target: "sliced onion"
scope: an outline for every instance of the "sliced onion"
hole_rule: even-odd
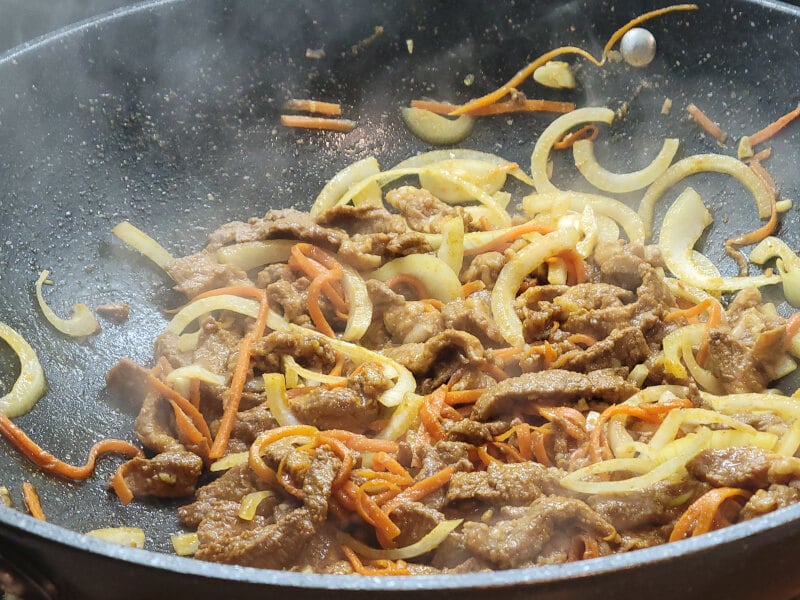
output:
[[[395,440],[406,434],[409,429],[416,423],[418,416],[424,397],[411,392],[404,395],[404,397],[402,401],[396,409],[384,429],[376,436],[381,439]]]
[[[466,115],[462,115],[455,119],[450,118],[422,109],[411,107],[402,107],[401,114],[404,122],[411,132],[421,140],[434,145],[451,145],[460,142],[470,134],[474,125],[474,118]]]
[[[201,366],[196,364],[191,365],[174,369],[167,374],[165,378],[168,383],[174,384],[182,380],[188,380],[192,379],[207,383],[214,385],[224,385],[227,379],[222,375],[216,374]]]
[[[690,346],[695,345],[699,345],[702,341],[706,325],[701,323],[689,325],[676,329],[665,336],[662,342],[664,357],[664,368],[667,373],[682,380],[687,377],[687,372],[681,361],[682,356],[681,352],[685,344]]]
[[[263,490],[261,491],[252,492],[243,496],[237,516],[241,519],[249,521],[252,521],[261,502],[266,499],[271,497],[275,497],[275,493],[269,490]]]
[[[200,544],[198,534],[193,532],[191,533],[176,534],[171,536],[171,541],[176,554],[179,556],[191,556],[195,554],[199,548]]]
[[[342,385],[347,381],[347,377],[337,376],[317,372],[306,368],[297,363],[295,359],[289,355],[285,355],[282,357],[285,369],[292,369],[298,375],[308,381],[333,385]]]
[[[265,373],[262,375],[264,383],[266,402],[270,412],[280,426],[300,425],[299,421],[293,414],[289,405],[286,389],[286,384],[284,376],[278,373]],[[283,358],[292,358],[286,356]]]
[[[706,425],[722,426],[727,428],[752,434],[758,433],[756,429],[736,419],[716,411],[698,408],[683,408],[670,411],[652,437],[648,445],[657,452],[662,452],[671,444],[685,438],[678,438],[678,433],[684,425],[689,425],[695,426],[700,425]]]
[[[391,260],[375,271],[371,272],[370,277],[382,281],[386,281],[398,275],[406,274],[414,276],[424,284],[431,297],[446,303],[461,297],[461,282],[447,263],[434,256],[425,254],[412,254]]]
[[[349,307],[348,318],[342,338],[347,341],[357,341],[361,339],[372,322],[373,306],[367,290],[366,284],[360,274],[347,265],[343,267],[343,283],[346,299]]]
[[[84,304],[75,304],[72,308],[72,315],[70,319],[63,319],[57,316],[53,310],[46,303],[42,294],[42,285],[49,275],[49,271],[43,269],[35,285],[35,290],[38,303],[41,310],[47,320],[59,331],[67,335],[74,337],[84,337],[95,333],[100,330],[100,325],[90,309]]]
[[[511,346],[522,347],[525,343],[521,322],[514,308],[515,299],[520,286],[525,278],[548,258],[568,249],[574,249],[579,237],[578,231],[570,228],[549,233],[534,241],[520,251],[501,269],[492,292],[491,305],[494,318],[503,337]]]
[[[234,312],[248,316],[254,319],[257,318],[259,307],[258,301],[229,294],[205,297],[191,302],[174,315],[166,330],[179,336],[195,320],[216,310],[224,310]],[[284,318],[270,309],[267,324],[272,330],[284,330],[288,324]]]
[[[127,527],[110,527],[92,530],[87,532],[86,535],[109,542],[116,544],[140,549],[144,548],[145,538],[145,533],[141,528]]]
[[[544,86],[555,89],[574,89],[576,86],[576,81],[569,63],[561,61],[548,61],[534,71],[533,77],[536,82]]]
[[[662,148],[656,157],[648,166],[636,171],[622,174],[609,171],[604,168],[598,163],[594,153],[594,143],[590,140],[581,140],[573,144],[573,155],[576,166],[587,181],[599,189],[607,192],[618,193],[626,193],[645,188],[652,183],[668,169],[679,147],[679,139],[669,138],[664,141]]]
[[[523,199],[523,210],[529,216],[550,211],[552,206],[561,206],[566,205],[569,209],[579,212],[583,211],[587,205],[591,206],[596,216],[603,216],[611,219],[620,225],[631,243],[644,244],[645,236],[644,225],[636,212],[620,201],[602,196],[577,192],[561,192],[557,191],[552,193],[527,195]]]
[[[441,261],[448,265],[455,275],[458,276],[461,270],[464,254],[464,225],[462,217],[457,216],[448,220],[442,228],[442,242],[438,249],[437,256]]]
[[[13,329],[4,323],[0,322],[0,339],[4,340],[18,356],[20,364],[20,373],[10,391],[0,398],[0,413],[12,418],[27,413],[46,392],[46,383],[43,371],[36,352],[24,338]]]
[[[214,462],[209,467],[210,472],[218,472],[227,470],[240,465],[247,464],[249,459],[249,452],[245,451],[246,452],[230,453]]]
[[[293,240],[276,240],[245,242],[219,248],[216,252],[216,261],[222,264],[232,264],[246,271],[269,264],[285,262],[289,259],[291,249],[297,242]]]
[[[800,399],[774,394],[754,393],[731,394],[724,396],[717,396],[701,391],[701,397],[704,401],[711,405],[714,410],[722,413],[734,415],[738,413],[749,413],[761,411],[771,412],[778,415],[785,421],[789,422],[800,418]]]
[[[359,555],[369,560],[404,560],[420,556],[434,550],[462,523],[464,519],[455,519],[440,522],[427,534],[415,543],[401,548],[387,549],[378,549],[368,546],[343,532],[336,532],[341,543],[345,544],[354,550]]]
[[[794,456],[800,448],[800,419],[796,419],[780,439],[774,449],[775,453],[785,456]]]
[[[495,167],[502,167],[513,163],[497,155],[480,151],[458,148],[460,149],[436,150],[418,154],[403,161],[394,166],[392,170],[398,169],[415,168],[428,166],[445,161],[454,160],[475,161],[489,164]],[[509,170],[508,174],[533,187],[533,180],[523,171],[519,167]]]
[[[778,275],[768,276],[764,275],[748,277],[708,277],[693,262],[693,248],[707,226],[712,222],[712,218],[696,191],[689,187],[681,193],[666,213],[660,233],[658,245],[665,263],[672,273],[682,281],[705,290],[718,291],[731,291],[780,283],[781,279]]]
[[[568,271],[566,263],[562,258],[552,258],[548,260],[548,268],[547,272],[548,284],[553,285],[566,285],[568,276]]]
[[[378,161],[372,156],[353,163],[344,168],[328,181],[316,199],[310,210],[311,217],[316,217],[339,203],[340,199],[355,185],[363,180],[380,173],[380,167]]]
[[[604,215],[596,215],[596,219],[598,230],[598,242],[613,242],[619,239],[620,235],[620,228],[614,220]]]
[[[755,264],[762,265],[772,258],[779,258],[778,269],[782,283],[785,300],[795,307],[800,307],[800,257],[781,239],[770,236],[761,241],[751,252],[749,258]]]
[[[167,263],[171,262],[175,259],[165,248],[148,235],[127,221],[123,221],[117,225],[112,229],[112,233],[125,243],[138,251],[157,265],[163,269]]]
[[[506,181],[507,172],[517,166],[513,163],[507,163],[503,165],[494,165],[483,161],[471,159],[447,159],[429,166],[436,168],[420,174],[420,185],[442,201],[453,204],[467,202],[474,199],[471,194],[465,192],[462,188],[443,176],[441,172],[445,172],[462,180],[467,181],[480,188],[486,193],[493,194],[502,189]]]
[[[551,183],[548,173],[547,164],[553,145],[558,141],[563,138],[565,134],[578,125],[589,122],[602,122],[608,124],[612,124],[615,114],[613,110],[602,107],[586,107],[564,114],[551,123],[542,133],[536,143],[531,158],[531,176],[534,181],[537,192],[542,193],[559,191],[558,187]]]
[[[702,172],[714,172],[728,174],[739,180],[755,198],[759,218],[766,219],[771,215],[771,200],[770,193],[756,174],[746,165],[733,157],[717,154],[701,154],[684,158],[673,165],[647,189],[639,207],[639,214],[643,222],[648,236],[652,233],[653,218],[655,205],[665,192],[687,176]]]

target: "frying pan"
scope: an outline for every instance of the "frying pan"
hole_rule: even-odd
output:
[[[405,131],[397,107],[423,95],[460,102],[494,88],[529,60],[560,44],[582,45],[596,54],[617,26],[658,5],[630,0],[549,2],[405,2],[218,0],[153,1],[113,12],[11,50],[0,58],[0,319],[21,332],[37,350],[48,378],[49,392],[31,412],[15,421],[61,459],[82,463],[92,442],[108,435],[132,440],[133,408],[106,394],[104,372],[124,355],[147,365],[154,340],[166,323],[163,310],[179,303],[163,273],[111,237],[111,226],[129,219],[179,256],[200,249],[208,233],[224,222],[261,214],[271,207],[308,207],[324,182],[347,163],[374,154],[386,167],[428,147]],[[309,575],[210,564],[171,555],[169,535],[181,530],[174,511],[180,502],[153,500],[123,507],[105,486],[120,459],[103,458],[91,480],[75,484],[42,476],[4,442],[0,444],[0,484],[8,486],[18,507],[20,483],[31,480],[39,491],[49,521],[43,524],[17,511],[0,510],[0,581],[12,581],[31,598],[137,598],[258,597],[290,593],[299,598],[489,597],[561,599],[585,597],[788,598],[800,593],[800,505],[680,543],[572,564],[491,573],[387,579]],[[526,83],[529,95],[629,108],[627,116],[608,130],[596,148],[600,162],[617,171],[642,167],[668,134],[682,139],[681,156],[720,149],[683,116],[686,104],[693,101],[736,137],[752,132],[797,105],[800,9],[774,1],[706,0],[698,12],[670,15],[649,24],[660,45],[657,58],[646,70],[613,63],[601,72],[585,63],[579,67],[580,89],[555,93]],[[720,175],[692,179],[717,220],[706,240],[708,255],[729,275],[736,267],[721,254],[722,239],[753,228],[757,220],[753,200],[735,183]],[[131,304],[131,317],[125,324],[103,323],[103,332],[82,343],[62,337],[45,322],[35,305],[32,282],[45,267],[56,284],[45,292],[52,307],[64,315],[75,301],[93,306],[114,300]],[[480,121],[464,146],[498,153],[527,167],[534,139],[552,118],[532,115]],[[282,103],[291,96],[339,101],[360,127],[348,134],[293,131],[277,125]],[[799,134],[795,126],[775,140],[769,166],[787,198],[800,199]],[[113,546],[81,535],[94,527],[141,526],[147,533],[146,551]],[[0,376],[7,390],[18,367],[6,346],[0,348]],[[781,236],[798,248],[797,209],[783,217]],[[566,160],[556,163],[556,182],[567,184],[576,177]],[[667,96],[675,107],[668,116],[658,113]],[[792,309],[772,294],[783,315]],[[308,58],[306,51],[322,49],[324,57]],[[794,391],[797,382],[781,381],[783,390]]]

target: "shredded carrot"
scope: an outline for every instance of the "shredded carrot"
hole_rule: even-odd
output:
[[[472,404],[476,402],[478,398],[486,392],[486,388],[479,388],[475,389],[452,391],[447,391],[445,398],[445,403],[451,406],[466,404]]]
[[[196,429],[210,442],[211,438],[211,434],[204,417],[192,403],[152,374],[148,374],[147,381],[151,388],[174,405],[176,412],[183,412],[189,418]]]
[[[764,225],[755,230],[745,234],[726,240],[725,245],[725,250],[727,254],[735,259],[740,266],[740,275],[747,275],[748,269],[748,261],[737,247],[745,245],[756,244],[774,232],[777,226],[778,218],[776,199],[777,195],[776,193],[769,194],[771,203],[769,219]],[[757,170],[756,164],[760,167],[760,163],[751,161],[750,166],[751,170]],[[771,180],[768,174],[764,171],[766,177]]]
[[[320,301],[322,287],[326,284],[335,281],[335,277],[329,273],[320,276],[312,280],[307,290],[307,308],[309,315],[317,330],[329,337],[333,338],[335,334],[332,328],[324,314]]]
[[[497,381],[502,381],[508,378],[508,376],[502,368],[495,364],[487,361],[484,361],[479,367],[481,371],[485,372],[487,374]]]
[[[756,153],[750,158],[750,162],[762,162],[766,160],[771,157],[772,151],[772,147],[767,147]]]
[[[532,432],[534,456],[537,462],[547,467],[552,466],[552,462],[549,457],[545,444],[545,434],[539,431]]]
[[[419,416],[422,423],[430,436],[435,440],[441,440],[446,437],[446,433],[440,421],[440,413],[446,398],[446,389],[442,387],[426,397],[421,406],[419,412]]]
[[[532,345],[526,354],[526,357],[536,354],[543,355],[545,367],[549,367],[558,357],[557,351],[549,341],[545,340],[544,344]]]
[[[530,112],[542,112],[565,113],[570,112],[575,109],[575,104],[570,102],[563,102],[533,99],[522,99],[496,103],[489,106],[465,113],[472,117],[491,116],[513,113]],[[460,107],[452,103],[427,100],[412,100],[411,107],[418,108],[439,114],[448,114]]]
[[[46,518],[42,508],[39,496],[34,486],[30,482],[26,481],[22,483],[22,492],[25,503],[32,517],[42,521],[46,521]]]
[[[318,432],[317,428],[307,425],[297,425],[278,427],[261,433],[250,446],[248,464],[251,470],[260,478],[269,483],[273,483],[277,481],[276,473],[264,461],[262,455],[267,447],[281,439],[293,436],[300,436],[311,437],[315,436]]]
[[[542,55],[517,72],[509,81],[492,92],[458,107],[448,114],[455,116],[462,114],[468,114],[496,103],[520,85],[532,75],[536,69],[559,56],[570,54],[581,56],[596,66],[601,67],[605,64],[609,52],[628,30],[647,20],[675,11],[698,10],[697,4],[680,4],[648,12],[630,21],[612,34],[605,46],[600,60],[582,48],[567,46],[554,49]]]
[[[599,135],[599,129],[596,125],[590,124],[582,127],[573,132],[570,132],[564,135],[562,139],[556,141],[553,145],[553,150],[565,150],[571,148],[577,141],[586,140],[595,141]]]
[[[572,538],[568,555],[568,560],[573,561],[584,560],[600,556],[600,551],[598,541],[594,538],[585,534],[581,533]]]
[[[29,460],[46,473],[68,479],[79,480],[84,480],[91,476],[94,470],[97,458],[103,454],[116,453],[131,457],[142,457],[143,453],[139,448],[125,441],[113,439],[105,439],[94,444],[90,449],[86,463],[82,466],[74,466],[61,461],[39,446],[32,440],[4,414],[0,411],[0,433],[19,451]]]
[[[340,116],[342,113],[341,104],[326,102],[309,99],[297,99],[293,98],[286,101],[284,105],[284,110],[290,110],[313,113],[329,116]]]
[[[707,298],[693,307],[686,309],[673,311],[666,316],[665,321],[669,322],[678,318],[683,317],[687,318],[696,316],[708,310],[708,316],[703,341],[696,355],[696,359],[700,367],[704,365],[708,355],[710,330],[719,326],[721,322],[722,312],[722,306],[715,298]]]
[[[407,273],[401,273],[386,280],[385,283],[389,288],[395,291],[399,286],[404,285],[408,286],[413,290],[417,297],[417,299],[425,299],[431,297],[424,283],[419,278]]]
[[[594,345],[598,341],[593,337],[585,334],[575,333],[577,334],[572,334],[567,337],[567,341],[568,341],[574,344],[580,344],[584,345],[588,347]]]
[[[285,464],[289,455],[287,452],[281,459],[275,474],[277,482],[281,485],[286,492],[292,496],[300,500],[304,500],[305,496],[305,491],[294,485],[290,474],[285,471]]]
[[[357,125],[354,121],[346,119],[336,119],[297,115],[281,115],[280,120],[281,124],[287,127],[310,129],[327,130],[341,132],[351,132]]]
[[[476,292],[483,290],[486,286],[484,282],[480,280],[474,280],[462,285],[462,297],[465,298]]]
[[[327,253],[313,245],[305,243],[299,243],[292,247],[288,264],[291,268],[302,271],[312,280],[333,270],[338,273],[343,266]],[[348,305],[337,288],[329,283],[324,286],[326,296],[338,311],[345,313],[348,311]]]
[[[577,251],[573,249],[570,249],[560,252],[557,256],[565,261],[568,270],[567,285],[574,285],[584,283],[586,282],[586,278],[585,263],[583,259]]]
[[[372,461],[373,468],[379,471],[385,471],[404,478],[404,479],[409,480],[409,484],[413,482],[413,479],[407,469],[400,464],[396,459],[386,452],[380,452],[380,451],[373,454]]]
[[[395,561],[380,561],[386,564],[379,566],[365,566],[358,557],[356,553],[348,546],[342,544],[341,549],[356,574],[367,576],[402,576],[411,575],[405,562],[401,560]]]
[[[752,494],[747,490],[729,487],[721,487],[710,490],[690,505],[676,523],[670,536],[669,543],[688,537],[691,531],[691,537],[707,533],[715,528],[715,521],[718,511],[725,500],[739,495],[747,499]]]
[[[532,442],[531,427],[526,423],[522,423],[517,425],[513,428],[516,435],[517,444],[520,454],[525,461],[533,460],[534,456]]]
[[[754,146],[768,140],[797,118],[800,117],[800,104],[798,107],[784,115],[754,134],[749,137],[750,146]]]
[[[720,128],[718,124],[713,121],[700,109],[695,104],[691,103],[687,107],[687,111],[692,118],[698,125],[718,142],[723,145],[726,142],[728,135]]]
[[[317,434],[315,441],[315,446],[326,445],[331,448],[336,455],[341,459],[342,465],[332,483],[332,488],[338,488],[348,479],[355,463],[353,455],[348,450],[343,443],[334,437],[323,434]]]
[[[476,447],[478,457],[485,467],[488,468],[492,463],[499,464],[503,463],[499,459],[491,455],[488,451],[487,444]]]
[[[341,352],[337,352],[336,362],[333,367],[329,373],[329,375],[334,376],[341,376],[343,371],[345,362],[347,358],[345,354]]]
[[[512,359],[516,357],[520,354],[526,350],[520,347],[504,347],[506,348],[492,349],[491,354],[492,358],[498,359],[502,361]]]
[[[378,539],[383,545],[390,544],[401,532],[398,527],[378,505],[373,499],[351,481],[349,480],[334,491],[335,496],[342,499],[345,505],[353,506],[363,520],[375,528]]]
[[[788,320],[786,324],[786,329],[784,347],[787,348],[791,345],[792,340],[800,331],[800,311],[791,316]]]
[[[120,500],[123,505],[128,505],[133,500],[134,496],[125,479],[131,460],[119,466],[110,483],[111,487]]]
[[[492,251],[498,251],[502,252],[508,245],[520,237],[527,234],[536,232],[545,234],[553,231],[552,227],[546,226],[541,224],[528,222],[508,229],[490,242],[472,249],[465,249],[464,256],[472,256]]]
[[[580,442],[586,438],[586,420],[582,413],[570,407],[539,407],[539,414],[549,421],[557,423],[564,431],[567,435]]]
[[[327,436],[341,441],[348,447],[353,450],[365,452],[374,452],[397,453],[399,448],[397,442],[376,438],[371,438],[345,430],[334,429],[321,432]]]
[[[443,487],[449,483],[455,470],[453,466],[449,466],[436,473],[415,483],[381,507],[382,511],[387,515],[403,504],[418,501]]]
[[[509,444],[504,442],[490,442],[494,447],[498,449],[512,462],[520,463],[526,460],[518,451]]]

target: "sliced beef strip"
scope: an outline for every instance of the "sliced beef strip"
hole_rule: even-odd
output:
[[[559,369],[551,369],[533,373],[528,373],[499,382],[495,387],[482,394],[473,407],[471,418],[480,421],[485,421],[495,416],[513,412],[515,402],[535,401],[550,404],[570,404],[582,399],[597,399],[612,403],[622,402],[638,391],[637,387],[610,370],[595,371],[585,374]]]
[[[751,446],[717,449],[705,449],[687,463],[686,467],[690,474],[697,479],[708,483],[715,487],[732,487],[752,489],[765,488],[768,484],[768,474],[770,462],[770,453],[760,448]]]
[[[263,218],[251,218],[247,223],[239,222],[232,222],[224,225],[208,236],[207,250],[214,250],[222,246],[233,242],[238,243],[278,238],[293,239],[318,245],[335,250],[348,235],[340,229],[320,226],[309,213],[292,209],[277,209],[268,211]]]
[[[341,466],[341,461],[328,449],[321,447],[317,451],[311,464],[304,476],[302,489],[304,494],[303,503],[308,512],[309,519],[316,524],[322,523],[326,520],[328,512],[328,503],[331,495],[332,485],[336,475]]]
[[[184,446],[173,436],[172,415],[168,404],[156,394],[148,393],[144,399],[139,413],[134,423],[134,430],[141,443],[147,448],[159,453],[185,450]]]
[[[162,357],[166,359],[173,368],[177,368],[190,365],[193,361],[193,353],[181,351],[179,345],[179,338],[177,334],[167,330],[162,333],[157,337],[154,348],[154,356],[157,360]]]
[[[106,374],[106,386],[112,394],[129,402],[132,406],[140,407],[150,387],[147,382],[149,371],[131,359],[123,358],[114,365]]]
[[[752,495],[742,509],[738,517],[738,521],[745,521],[791,505],[800,502],[800,492],[797,488],[778,484],[774,484],[765,489],[759,489]]]
[[[287,279],[268,284],[266,290],[267,298],[271,308],[283,316],[287,321],[303,326],[310,324],[311,320],[308,314],[308,309],[307,286],[300,285]]]
[[[443,227],[446,222],[454,217],[463,217],[466,231],[471,231],[472,217],[460,207],[447,204],[437,198],[427,190],[409,186],[401,186],[386,193],[384,200],[404,216],[407,223],[413,230],[428,233],[441,233]]]
[[[616,535],[614,527],[580,500],[556,496],[548,496],[535,499],[524,517],[502,521],[492,526],[476,522],[468,522],[463,525],[466,547],[476,556],[499,568],[513,568],[533,563],[555,535],[581,531],[600,539],[609,538]]]
[[[168,498],[189,496],[194,493],[198,478],[202,472],[203,464],[202,459],[194,453],[181,450],[173,450],[160,453],[150,459],[136,457],[126,463],[124,474],[124,480],[135,497],[152,496]]]
[[[386,306],[382,316],[386,329],[391,335],[394,343],[402,344],[421,343],[442,332],[445,328],[442,313],[427,302],[417,301],[407,301],[400,304],[391,304]]]
[[[363,395],[351,387],[343,387],[327,388],[319,385],[307,393],[290,398],[289,403],[292,412],[301,422],[312,425],[320,429],[345,429],[362,434],[373,421],[377,419],[379,414],[379,404],[376,396],[368,397]]]
[[[646,263],[644,246],[636,244],[627,244],[621,241],[598,243],[595,248],[593,257],[600,270],[601,281],[608,283],[630,290],[634,290],[642,284],[640,267]]]
[[[777,368],[784,357],[784,353],[775,349],[782,349],[785,336],[785,327],[782,326],[760,334],[752,348],[748,348],[746,344],[740,341],[723,329],[712,329],[709,336],[709,355],[707,368],[719,379],[726,393],[762,392],[776,376]]]
[[[238,352],[242,337],[237,333],[221,327],[215,319],[209,317],[201,325],[197,346],[194,352],[193,362],[205,368],[214,373],[227,376],[231,369],[229,368]]]
[[[502,253],[493,251],[480,254],[474,257],[461,273],[460,278],[463,283],[467,283],[473,281],[479,281],[483,282],[487,290],[492,290],[499,274],[506,262],[506,256]]]
[[[228,452],[233,452],[246,451],[260,433],[270,430],[279,425],[264,402],[246,410],[240,410],[237,414],[231,432],[228,448]]]
[[[415,375],[422,376],[429,373],[443,362],[455,359],[459,364],[480,363],[483,359],[483,348],[479,340],[471,334],[461,331],[448,329],[432,337],[425,342],[405,344],[398,347],[385,349],[384,354],[411,370]]]
[[[493,317],[490,304],[490,293],[484,290],[473,294],[466,298],[454,300],[444,305],[441,312],[443,318],[444,326],[449,329],[455,329],[465,331],[477,337],[484,343],[503,344],[504,339]]]
[[[302,365],[308,368],[328,372],[336,362],[337,356],[333,347],[321,340],[318,336],[304,335],[300,332],[293,332],[275,331],[254,342],[251,350],[254,366],[262,372],[283,372],[282,356],[289,355],[293,357]]]
[[[475,501],[500,506],[528,506],[540,496],[563,492],[558,482],[566,474],[559,469],[549,468],[534,462],[523,462],[525,463],[490,464],[486,471],[462,472],[454,473],[447,490],[446,501],[448,505],[466,501]]]
[[[235,265],[218,263],[212,254],[206,250],[199,253],[172,260],[164,266],[165,270],[176,283],[175,289],[190,298],[207,291],[222,287],[239,285],[251,287],[253,284],[245,272]]]
[[[408,228],[402,216],[391,213],[382,206],[364,205],[359,206],[347,205],[339,205],[328,210],[317,216],[316,220],[318,224],[346,230],[349,235],[378,233],[391,234],[400,234],[406,232]]]
[[[120,302],[112,302],[96,306],[96,311],[99,316],[116,323],[122,323],[128,319],[130,311],[130,306],[128,303]]]
[[[419,502],[409,502],[399,506],[389,514],[390,519],[400,528],[401,534],[394,541],[398,547],[408,546],[420,540],[426,535],[437,525],[445,519],[444,515],[436,509]]]
[[[650,354],[650,348],[640,328],[634,326],[615,330],[606,338],[597,342],[585,349],[576,349],[560,355],[553,363],[553,368],[558,368],[577,371],[585,373],[602,369],[624,366],[632,367],[647,360]]]

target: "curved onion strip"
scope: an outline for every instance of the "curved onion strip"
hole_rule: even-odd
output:
[[[525,278],[548,258],[568,249],[574,249],[579,237],[578,231],[570,228],[549,233],[531,242],[504,265],[499,274],[492,291],[491,302],[492,313],[500,331],[506,341],[513,346],[522,347],[525,343],[521,322],[514,308],[515,299],[520,286]]]
[[[727,414],[734,414],[746,412],[767,411],[778,415],[787,422],[800,418],[800,399],[773,394],[757,393],[730,394],[725,396],[717,396],[701,391],[701,398],[710,404],[714,410]]]
[[[620,235],[620,228],[614,220],[604,215],[596,215],[597,230],[598,228],[597,237],[598,242],[612,242],[618,240]]]
[[[249,457],[249,451],[243,451],[245,452],[231,453],[214,462],[209,466],[209,470],[212,472],[224,471],[232,468],[236,466],[247,464]]]
[[[780,439],[774,449],[775,453],[785,456],[794,456],[800,447],[800,419],[796,419]]]
[[[194,320],[215,310],[225,310],[245,315],[254,319],[258,316],[259,305],[258,301],[227,294],[211,296],[192,301],[173,316],[165,331],[180,335]],[[271,329],[278,330],[285,329],[288,323],[279,315],[270,309],[267,324]]]
[[[409,274],[423,282],[431,297],[446,303],[461,297],[461,283],[457,276],[447,264],[435,256],[424,254],[412,254],[391,260],[375,271],[371,272],[370,277],[382,281],[386,281],[400,274]]]
[[[337,531],[336,535],[340,542],[348,546],[361,556],[370,560],[405,560],[425,554],[435,549],[462,523],[464,519],[454,519],[440,522],[427,534],[413,544],[401,548],[387,549],[378,549],[368,546],[345,533]]]
[[[346,299],[349,307],[348,318],[342,338],[347,341],[358,341],[364,335],[371,323],[373,306],[364,281],[360,274],[351,267],[343,265],[343,283]]]
[[[181,380],[193,379],[215,385],[225,385],[226,379],[224,376],[214,373],[203,367],[197,364],[193,364],[188,366],[176,368],[168,373],[165,378],[167,382],[174,385]]]
[[[315,217],[336,205],[340,199],[344,195],[355,185],[361,181],[379,173],[381,168],[375,157],[369,157],[348,165],[329,180],[318,195],[310,210],[310,216]]]
[[[694,304],[698,304],[703,301],[714,296],[701,289],[674,278],[665,276],[662,280],[669,289],[672,295],[677,299],[688,300]]]
[[[242,497],[239,510],[237,516],[241,519],[249,521],[252,521],[261,502],[266,499],[275,496],[275,493],[269,490],[262,490],[249,493]]]
[[[688,340],[684,339],[681,347],[681,351],[684,362],[689,373],[702,388],[713,393],[720,393],[724,391],[723,387],[720,381],[709,371],[700,366],[694,355],[692,345]]]
[[[524,197],[522,203],[524,212],[529,216],[550,211],[551,207],[565,204],[570,209],[577,212],[583,211],[586,206],[590,205],[596,216],[608,217],[620,225],[631,243],[643,244],[645,240],[645,233],[644,226],[637,213],[620,201],[602,196],[577,192],[563,192],[557,191],[552,193],[538,194],[532,194]]]
[[[421,140],[434,145],[450,145],[458,143],[464,139],[471,133],[475,119],[466,115],[462,115],[455,119],[449,118],[424,109],[412,107],[402,107],[401,112],[403,120],[410,131]]]
[[[449,160],[460,160],[475,161],[489,164],[495,167],[501,167],[511,162],[497,155],[476,150],[462,149],[451,149],[449,150],[436,150],[418,154],[401,162],[394,166],[391,170],[422,167]],[[533,187],[533,180],[523,171],[518,167],[507,172],[508,174]]]
[[[658,242],[665,264],[676,277],[682,281],[705,290],[718,291],[731,291],[780,283],[781,279],[778,275],[768,276],[764,275],[747,277],[706,277],[692,261],[693,248],[707,226],[712,222],[712,218],[696,191],[689,187],[681,193],[665,214]]]
[[[636,171],[622,174],[609,171],[604,168],[598,163],[594,153],[594,143],[590,140],[581,140],[573,144],[573,155],[576,166],[586,180],[600,190],[615,193],[626,193],[645,188],[652,183],[668,169],[679,147],[679,140],[674,138],[666,138],[658,154],[648,166]]]
[[[290,355],[283,355],[284,369],[292,369],[298,375],[308,381],[313,381],[326,384],[340,385],[347,381],[346,377],[331,375],[317,372],[306,368],[297,363],[295,359]]]
[[[548,61],[533,72],[533,79],[538,83],[549,88],[560,89],[574,89],[576,86],[576,81],[569,63],[562,61]]]
[[[138,251],[157,265],[163,269],[166,264],[174,260],[174,258],[170,253],[151,237],[127,221],[124,221],[112,228],[112,233],[125,243]]]
[[[423,401],[425,397],[412,393],[407,393],[390,418],[389,422],[377,437],[381,439],[394,440],[398,439],[406,433],[417,420],[418,414]]]
[[[770,236],[761,241],[750,253],[749,260],[754,263],[760,265],[773,258],[779,258],[778,268],[786,301],[795,307],[800,307],[800,257],[781,239]]]
[[[4,323],[0,322],[0,338],[6,342],[18,356],[21,368],[20,373],[10,391],[0,398],[0,412],[11,418],[19,416],[29,411],[44,394],[46,390],[46,383],[42,367],[36,353],[27,341],[13,329]]]
[[[95,333],[100,330],[100,324],[88,307],[84,304],[75,304],[72,308],[73,313],[70,319],[63,319],[57,316],[53,310],[48,306],[43,297],[42,292],[42,285],[49,275],[49,271],[43,270],[36,282],[35,287],[35,291],[38,303],[41,310],[48,322],[59,331],[67,335],[74,337],[84,337]]]
[[[685,158],[674,164],[648,188],[640,203],[639,214],[644,224],[648,237],[652,232],[653,218],[655,205],[665,192],[687,176],[702,172],[714,172],[728,174],[739,180],[755,198],[759,218],[766,219],[771,215],[771,200],[770,193],[759,178],[749,167],[742,162],[730,156],[715,154],[701,154]]]
[[[289,405],[284,376],[278,373],[265,373],[262,375],[264,383],[266,402],[270,412],[280,426],[300,425],[299,421],[293,414]],[[286,356],[283,358],[292,358]]]
[[[687,373],[684,366],[681,362],[683,345],[687,345],[690,347],[699,345],[702,341],[706,326],[703,322],[696,324],[691,324],[674,330],[664,337],[662,344],[664,359],[664,368],[667,373],[674,377],[682,379],[687,378]]]
[[[452,204],[467,202],[473,199],[471,195],[465,192],[462,188],[441,176],[439,169],[471,183],[490,194],[495,194],[505,186],[507,172],[513,168],[517,168],[515,163],[496,165],[477,160],[459,159],[441,160],[431,166],[437,170],[421,173],[419,177],[420,185],[444,202]]]
[[[395,385],[381,394],[378,399],[381,404],[388,407],[394,407],[401,403],[406,393],[411,392],[416,389],[416,381],[413,375],[408,369],[397,362],[387,357],[363,347],[341,340],[329,337],[321,333],[292,324],[286,324],[285,330],[297,335],[316,338],[329,345],[337,351],[345,354],[356,364],[370,362],[381,366],[386,376],[396,380]]]
[[[457,216],[448,220],[442,228],[442,242],[438,249],[437,256],[441,261],[448,265],[457,277],[461,270],[464,254],[464,225],[462,217]]]
[[[171,541],[176,554],[179,556],[191,556],[195,554],[199,548],[200,543],[198,535],[195,531],[190,533],[176,534],[171,536]]]
[[[270,264],[285,262],[289,259],[291,249],[297,242],[293,240],[273,240],[245,242],[219,248],[216,252],[216,261],[222,264],[232,264],[246,271],[265,265]]]
[[[102,528],[89,531],[85,534],[91,537],[119,545],[142,549],[145,543],[145,533],[141,528],[127,527],[110,527],[108,528]]]
[[[757,429],[731,417],[712,410],[697,408],[673,409],[664,419],[650,440],[649,445],[653,450],[659,452],[675,441],[679,430],[685,425],[720,425],[731,429],[753,434],[757,433]]]
[[[553,145],[562,138],[571,129],[578,125],[589,122],[602,122],[610,125],[613,121],[615,114],[613,110],[603,107],[586,107],[564,114],[552,122],[542,133],[536,143],[531,158],[531,175],[537,192],[541,193],[561,191],[549,180],[547,164]]]

